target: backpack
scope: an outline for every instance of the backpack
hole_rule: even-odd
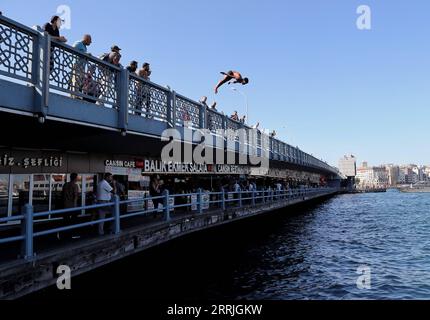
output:
[[[109,54],[111,53],[105,53],[101,55],[98,57],[102,60],[107,62],[109,59]]]

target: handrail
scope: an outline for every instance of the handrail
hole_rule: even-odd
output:
[[[292,202],[299,199],[306,200],[306,198],[327,195],[338,192],[338,188],[312,188],[277,190],[272,189],[262,190],[250,190],[227,192],[223,191],[219,192],[207,192],[199,189],[197,193],[177,194],[170,195],[166,190],[162,196],[145,197],[137,199],[121,201],[118,196],[114,196],[114,201],[107,203],[36,213],[33,212],[33,207],[27,204],[22,215],[0,219],[0,223],[8,221],[22,221],[21,225],[22,231],[21,235],[8,237],[4,238],[0,238],[0,244],[6,244],[19,241],[23,241],[23,255],[26,260],[30,261],[35,259],[33,244],[35,238],[66,231],[73,230],[95,225],[106,222],[113,222],[114,235],[121,233],[121,221],[134,217],[146,215],[162,211],[164,215],[164,221],[170,221],[171,215],[176,213],[177,209],[187,208],[200,214],[203,214],[205,210],[210,210],[211,205],[217,205],[218,209],[226,210],[228,208],[241,208],[245,206],[256,206],[259,200],[261,204],[276,203],[282,201]],[[63,226],[34,231],[35,218],[51,215],[68,214],[75,212],[80,212],[101,208],[105,208],[111,211],[111,217],[105,217],[85,222]],[[126,213],[121,213],[121,206],[128,204],[142,204],[143,201],[145,209]],[[190,199],[188,203],[171,204],[170,199],[179,197]],[[157,199],[163,202],[162,208],[157,207],[151,208],[148,202]],[[216,196],[216,201],[211,197]],[[194,196],[195,201],[191,201]]]

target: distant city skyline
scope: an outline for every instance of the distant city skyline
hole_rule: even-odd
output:
[[[240,88],[248,98],[251,124],[260,121],[261,127],[277,131],[277,137],[335,166],[345,152],[355,154],[371,163],[430,163],[430,153],[425,136],[430,118],[430,44],[428,40],[430,2],[426,0],[405,1],[373,0],[362,1],[352,0],[315,1],[308,0],[234,1],[221,0],[210,4],[195,0],[177,2],[165,1],[133,1],[100,9],[100,3],[76,0],[66,3],[70,8],[71,20],[70,29],[61,30],[70,45],[81,39],[83,34],[90,32],[94,40],[88,51],[97,56],[107,51],[113,43],[122,47],[122,64],[127,65],[129,61],[150,62],[153,70],[151,78],[156,83],[169,86],[176,91],[195,100],[207,95],[210,103],[216,99],[220,111],[230,114],[237,109],[241,116],[246,113],[245,98],[225,85],[216,96],[212,91],[222,71],[238,70],[251,79],[249,85]],[[15,1],[3,2],[0,9],[4,15],[29,26],[45,24],[64,2],[48,0],[41,5],[37,2],[27,2],[23,5]],[[372,30],[360,30],[357,26],[357,8],[364,3],[372,10]]]

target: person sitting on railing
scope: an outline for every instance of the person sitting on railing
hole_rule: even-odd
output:
[[[83,88],[85,77],[86,59],[80,57],[76,57],[76,62],[73,67],[72,73],[71,86],[70,90],[73,91],[81,92]],[[73,46],[78,52],[85,54],[87,53],[87,47],[92,44],[92,40],[91,35],[86,34],[81,41],[75,42]],[[77,98],[72,93],[72,98]]]
[[[233,114],[232,114],[230,118],[235,121],[239,121],[239,118],[237,110],[236,112],[235,110]]]
[[[215,101],[211,104],[210,108],[211,110],[216,111],[217,111],[216,106],[217,106],[217,102]]]
[[[259,130],[260,123],[258,121],[257,124],[256,124],[251,127],[256,130]]]
[[[203,96],[199,101],[201,104],[207,108],[209,108],[207,104],[207,99],[209,99],[205,96]]]
[[[136,109],[141,110],[145,110],[147,116],[150,117],[150,91],[149,86],[146,85],[141,82],[138,83],[137,94],[137,102]],[[150,68],[150,64],[145,62],[142,66],[137,73],[138,76],[148,81],[150,81],[150,76],[152,72]],[[137,115],[141,115],[140,111],[135,113]]]
[[[249,83],[249,79],[247,78],[243,78],[241,74],[239,72],[235,71],[228,71],[227,73],[225,72],[221,72],[221,74],[225,76],[222,80],[219,81],[215,88],[215,94],[219,93],[218,92],[218,89],[223,85],[228,82],[230,85],[230,83],[237,84],[235,83],[240,83],[243,85],[245,85]]]

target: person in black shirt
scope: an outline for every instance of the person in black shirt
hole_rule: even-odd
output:
[[[62,21],[59,16],[53,16],[50,23],[46,23],[43,28],[45,32],[49,34],[53,39],[62,42],[67,42],[67,40],[64,36],[60,36],[59,30],[61,26],[62,22]]]
[[[128,67],[127,66],[127,70],[131,73],[135,74],[138,67],[138,62],[136,61],[131,61]]]
[[[46,23],[44,26],[44,31],[52,37],[52,39],[56,40],[60,42],[67,42],[66,38],[62,36],[60,36],[59,30],[61,26],[62,21],[59,16],[53,16],[50,23]],[[54,48],[51,44],[50,70],[50,72],[52,72],[54,68],[54,58],[53,51],[54,53]]]

